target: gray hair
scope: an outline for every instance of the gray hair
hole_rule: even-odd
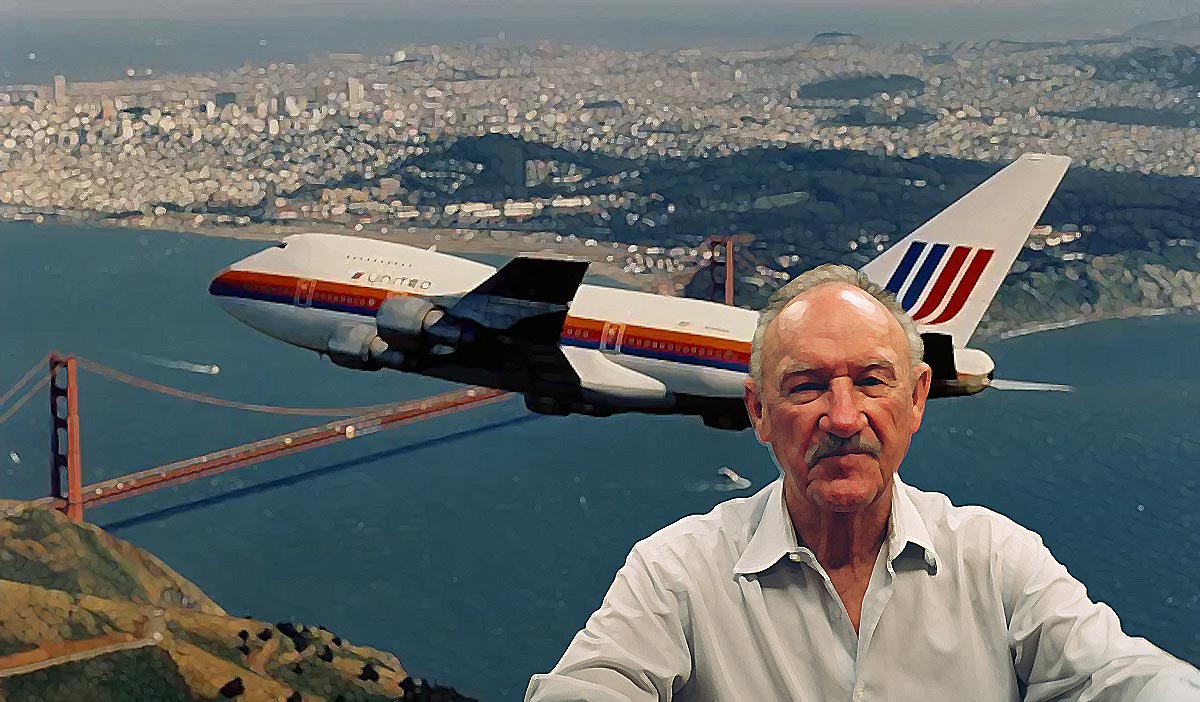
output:
[[[924,353],[923,341],[914,321],[900,305],[893,294],[870,280],[864,273],[846,265],[824,264],[801,274],[775,292],[761,312],[753,338],[750,361],[750,374],[756,383],[762,384],[762,348],[767,329],[783,309],[799,295],[822,285],[833,283],[840,283],[860,289],[882,304],[898,321],[907,338],[910,361],[913,367],[922,362]]]

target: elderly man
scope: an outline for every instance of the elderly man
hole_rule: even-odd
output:
[[[945,496],[904,485],[896,472],[923,417],[931,376],[915,325],[890,295],[848,266],[823,266],[802,275],[775,294],[762,315],[754,339],[745,399],[758,439],[770,447],[782,478],[752,497],[727,501],[706,515],[687,517],[637,544],[596,612],[551,673],[532,678],[526,700],[616,702],[652,700],[759,701],[872,701],[1200,700],[1200,673],[1141,639],[1127,637],[1111,608],[1089,601],[1084,587],[1054,560],[1037,535],[984,508],[953,506]]]

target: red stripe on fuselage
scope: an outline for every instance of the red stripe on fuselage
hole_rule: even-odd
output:
[[[750,343],[699,334],[660,329],[630,324],[620,325],[614,322],[614,326],[624,326],[619,338],[619,344],[622,351],[642,350],[650,354],[660,353],[691,358],[701,362],[710,361],[748,366],[750,353]],[[600,344],[607,322],[599,320],[568,316],[561,337],[564,341],[580,340],[592,344]],[[605,343],[608,348],[616,346],[618,342],[614,339]]]
[[[312,306],[319,307],[324,304],[356,307],[363,316],[371,316],[387,298],[398,296],[422,296],[415,292],[408,292],[245,270],[232,270],[221,274],[218,279],[223,284],[249,292],[285,298],[293,304],[300,281],[307,281],[313,285]],[[624,326],[620,340],[622,348],[694,358],[699,361],[713,361],[749,366],[750,342],[705,335],[613,322],[613,326]],[[563,341],[581,341],[599,346],[607,321],[567,315],[560,337]]]
[[[355,306],[374,310],[387,298],[397,296],[409,296],[418,294],[399,290],[390,290],[367,286],[340,283],[321,280],[304,279],[294,276],[239,270],[231,270],[222,274],[219,279],[222,283],[253,292],[260,292],[295,299],[299,282],[306,280],[313,285],[312,302]]]

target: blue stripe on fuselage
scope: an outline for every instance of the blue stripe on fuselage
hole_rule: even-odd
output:
[[[673,353],[660,349],[653,349],[623,346],[620,351],[620,355],[675,362],[689,365],[722,369],[746,373],[749,369],[746,365],[733,361],[699,358],[689,355]],[[591,341],[569,337],[560,339],[560,345],[599,350],[599,341]]]
[[[318,300],[313,300],[309,306],[305,307],[296,306],[294,295],[277,295],[261,291],[251,290],[240,285],[214,281],[209,288],[210,294],[221,297],[229,297],[295,306],[301,309],[320,309],[345,313],[374,318],[376,314],[376,309],[371,307]]]
[[[663,349],[655,349],[623,347],[619,353],[629,356],[676,362],[694,366],[709,367],[740,372],[748,372],[748,367],[735,361],[713,358],[698,358],[694,356],[669,352]],[[210,287],[210,293],[216,296],[229,297],[295,306],[293,296],[275,295],[259,291],[249,290],[242,286],[214,282]],[[310,308],[297,309],[319,309],[352,314],[373,318],[376,311],[372,308],[314,300]],[[599,350],[599,342],[570,337],[561,337],[559,341],[560,345]]]

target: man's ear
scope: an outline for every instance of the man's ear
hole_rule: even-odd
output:
[[[764,426],[763,398],[758,384],[753,377],[747,377],[744,382],[744,400],[750,420],[760,443],[767,443],[767,438],[763,433],[769,428]]]
[[[922,420],[930,390],[932,378],[932,371],[929,365],[923,362],[913,367],[912,371],[913,377],[912,394],[913,430],[914,434],[919,428]]]

